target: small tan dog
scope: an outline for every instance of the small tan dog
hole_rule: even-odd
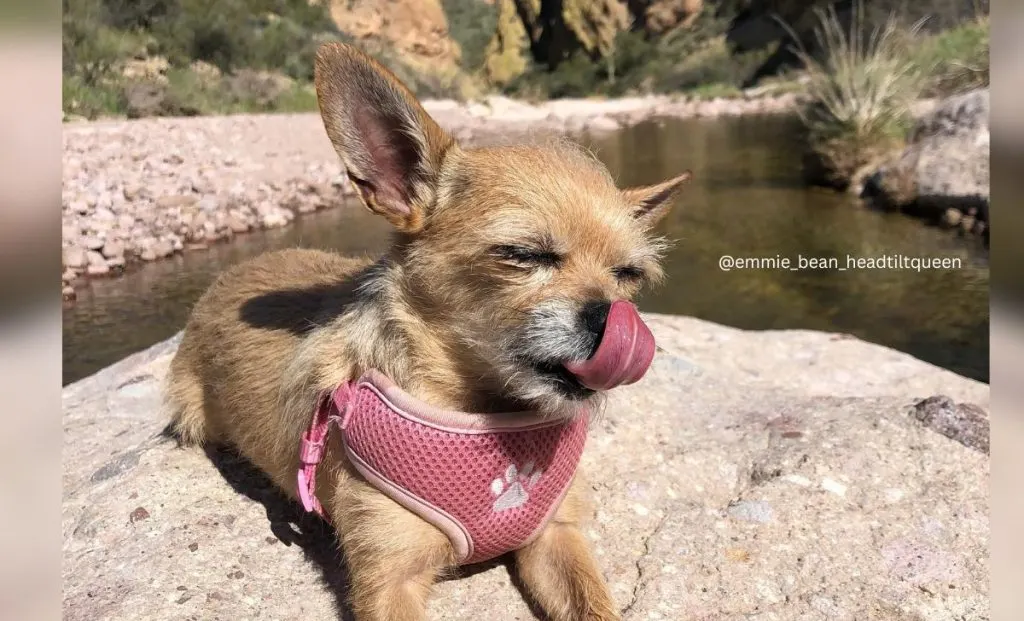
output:
[[[566,364],[595,354],[612,300],[630,300],[645,283],[660,279],[660,245],[651,233],[690,173],[650,187],[619,190],[601,163],[569,145],[464,149],[436,124],[392,73],[354,48],[334,43],[321,46],[316,59],[316,87],[325,128],[365,206],[398,229],[391,249],[375,263],[319,251],[294,249],[266,254],[225,271],[196,304],[170,372],[167,395],[173,410],[172,427],[185,444],[232,445],[293,498],[298,498],[299,445],[323,396],[374,368],[410,395],[437,408],[502,417],[502,413],[530,411],[537,420],[568,419],[602,395],[566,370]],[[335,432],[327,442],[315,491],[336,531],[349,566],[352,610],[359,621],[409,621],[425,619],[426,602],[437,575],[460,564],[449,536],[369,483],[350,462]],[[586,512],[583,480],[576,474],[550,520],[515,554],[516,570],[529,593],[554,621],[607,621],[621,618],[580,528]]]

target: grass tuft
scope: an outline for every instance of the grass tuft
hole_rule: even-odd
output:
[[[924,22],[918,22],[905,31],[893,13],[883,24],[866,33],[862,1],[857,1],[854,6],[849,28],[844,27],[833,7],[818,11],[819,24],[814,31],[820,48],[824,50],[823,60],[811,55],[801,45],[796,51],[806,68],[808,104],[801,114],[813,137],[825,139],[850,137],[861,141],[900,135],[905,129],[912,105],[924,89],[928,76],[909,52]]]
[[[801,42],[796,50],[806,69],[805,93],[809,101],[799,112],[808,132],[814,164],[812,176],[828,185],[845,188],[858,170],[901,143],[910,124],[912,104],[919,98],[927,83],[928,75],[910,52],[924,22],[920,21],[904,29],[894,13],[882,24],[867,30],[863,3],[859,0],[854,4],[849,22],[846,27],[833,7],[817,11],[818,23],[815,34],[820,55],[809,54]]]

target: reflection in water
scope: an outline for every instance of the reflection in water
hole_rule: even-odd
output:
[[[988,380],[988,261],[983,248],[907,218],[864,210],[851,197],[802,188],[793,121],[749,118],[731,120],[650,122],[589,143],[623,186],[656,182],[690,168],[695,176],[660,231],[674,243],[666,259],[667,281],[639,301],[643,310],[688,315],[746,329],[811,329],[844,332],[904,351],[935,364],[981,380]],[[184,325],[189,308],[220,270],[242,259],[270,249],[298,246],[332,248],[346,253],[374,254],[387,244],[388,225],[354,205],[304,218],[288,229],[245,235],[236,241],[147,266],[121,279],[91,282],[64,312],[64,383],[71,382],[175,333]],[[959,257],[963,267],[950,270],[832,270],[738,269],[726,272],[719,268],[720,256],[789,258],[794,264],[801,258],[836,258],[843,267],[847,257],[866,258],[900,254],[912,257]]]

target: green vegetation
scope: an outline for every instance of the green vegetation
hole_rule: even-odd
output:
[[[584,54],[578,53],[551,70],[535,65],[503,90],[512,96],[538,100],[562,97],[611,96],[654,93],[680,93],[695,96],[737,96],[740,92],[740,85],[767,56],[771,50],[735,55],[726,48],[724,36],[729,21],[708,14],[701,17],[690,29],[677,29],[661,38],[653,38],[640,31],[623,31],[617,36],[608,57],[596,62]]]
[[[63,0],[63,107],[66,117],[189,115],[247,112],[316,110],[311,83],[315,51],[323,41],[352,39],[334,26],[326,0]],[[849,27],[833,11],[822,14],[816,35],[825,52],[801,53],[806,66],[806,91],[789,72],[773,78],[772,92],[806,92],[814,102],[805,115],[814,140],[825,150],[854,155],[827,165],[840,171],[856,166],[879,146],[902,135],[908,103],[919,96],[940,96],[988,84],[988,20],[942,14],[941,28],[926,37],[892,19],[866,41],[849,33],[865,28],[863,22]],[[737,53],[725,42],[732,16],[750,0],[709,2],[695,23],[656,35],[637,27],[618,32],[603,58],[579,52],[554,66],[532,61],[529,49],[515,59],[514,77],[525,64],[527,71],[489,90],[527,99],[668,93],[700,98],[739,97],[751,76],[781,49],[777,41],[756,51]],[[455,97],[485,89],[485,67],[497,57],[492,50],[499,17],[498,4],[477,0],[439,0],[449,23],[450,36],[461,48],[459,76],[444,78],[413,68],[389,46],[361,39],[361,44],[388,66],[421,97]]]
[[[844,188],[860,169],[902,144],[910,125],[912,104],[925,95],[947,95],[988,83],[988,22],[974,22],[930,36],[920,35],[922,21],[904,27],[894,13],[882,24],[870,29],[865,25],[863,5],[857,1],[848,26],[844,26],[833,8],[819,12],[819,23],[815,31],[818,55],[811,54],[801,45],[797,52],[805,68],[807,104],[800,114],[809,132],[811,175],[827,185]]]
[[[129,117],[275,111],[315,111],[316,99],[311,85],[315,52],[321,42],[350,39],[332,23],[325,4],[305,0],[81,0],[63,0],[63,113],[87,118],[121,115]],[[420,96],[445,96],[447,86],[407,70],[391,50],[384,47],[368,50],[395,70]]]
[[[496,30],[498,19],[496,7],[477,0],[442,0],[442,6],[448,21],[450,36],[461,48],[461,66],[470,73],[477,73],[484,66],[486,49]]]
[[[859,33],[863,31],[862,12],[857,8],[849,30],[845,29],[832,8],[821,13],[820,26],[816,30],[819,46],[826,51],[822,61],[802,50],[797,51],[805,65],[808,78],[807,91],[811,101],[803,116],[813,137],[819,139],[848,138],[859,141],[870,141],[899,134],[910,112],[910,105],[916,100],[923,88],[925,76],[909,53],[909,42],[916,33],[916,28],[907,32],[901,31],[894,16],[864,40]]]
[[[989,19],[985,18],[973,20],[923,39],[912,51],[912,59],[930,76],[923,93],[924,96],[945,96],[989,85],[989,50],[990,42]]]

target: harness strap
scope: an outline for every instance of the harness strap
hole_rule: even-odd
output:
[[[351,407],[351,402],[355,393],[352,383],[347,381],[332,393],[325,393],[321,397],[309,427],[302,435],[300,451],[300,466],[297,476],[298,495],[306,512],[314,512],[320,516],[326,518],[321,504],[316,496],[316,473],[318,465],[322,460],[327,439],[332,424],[344,429]]]

